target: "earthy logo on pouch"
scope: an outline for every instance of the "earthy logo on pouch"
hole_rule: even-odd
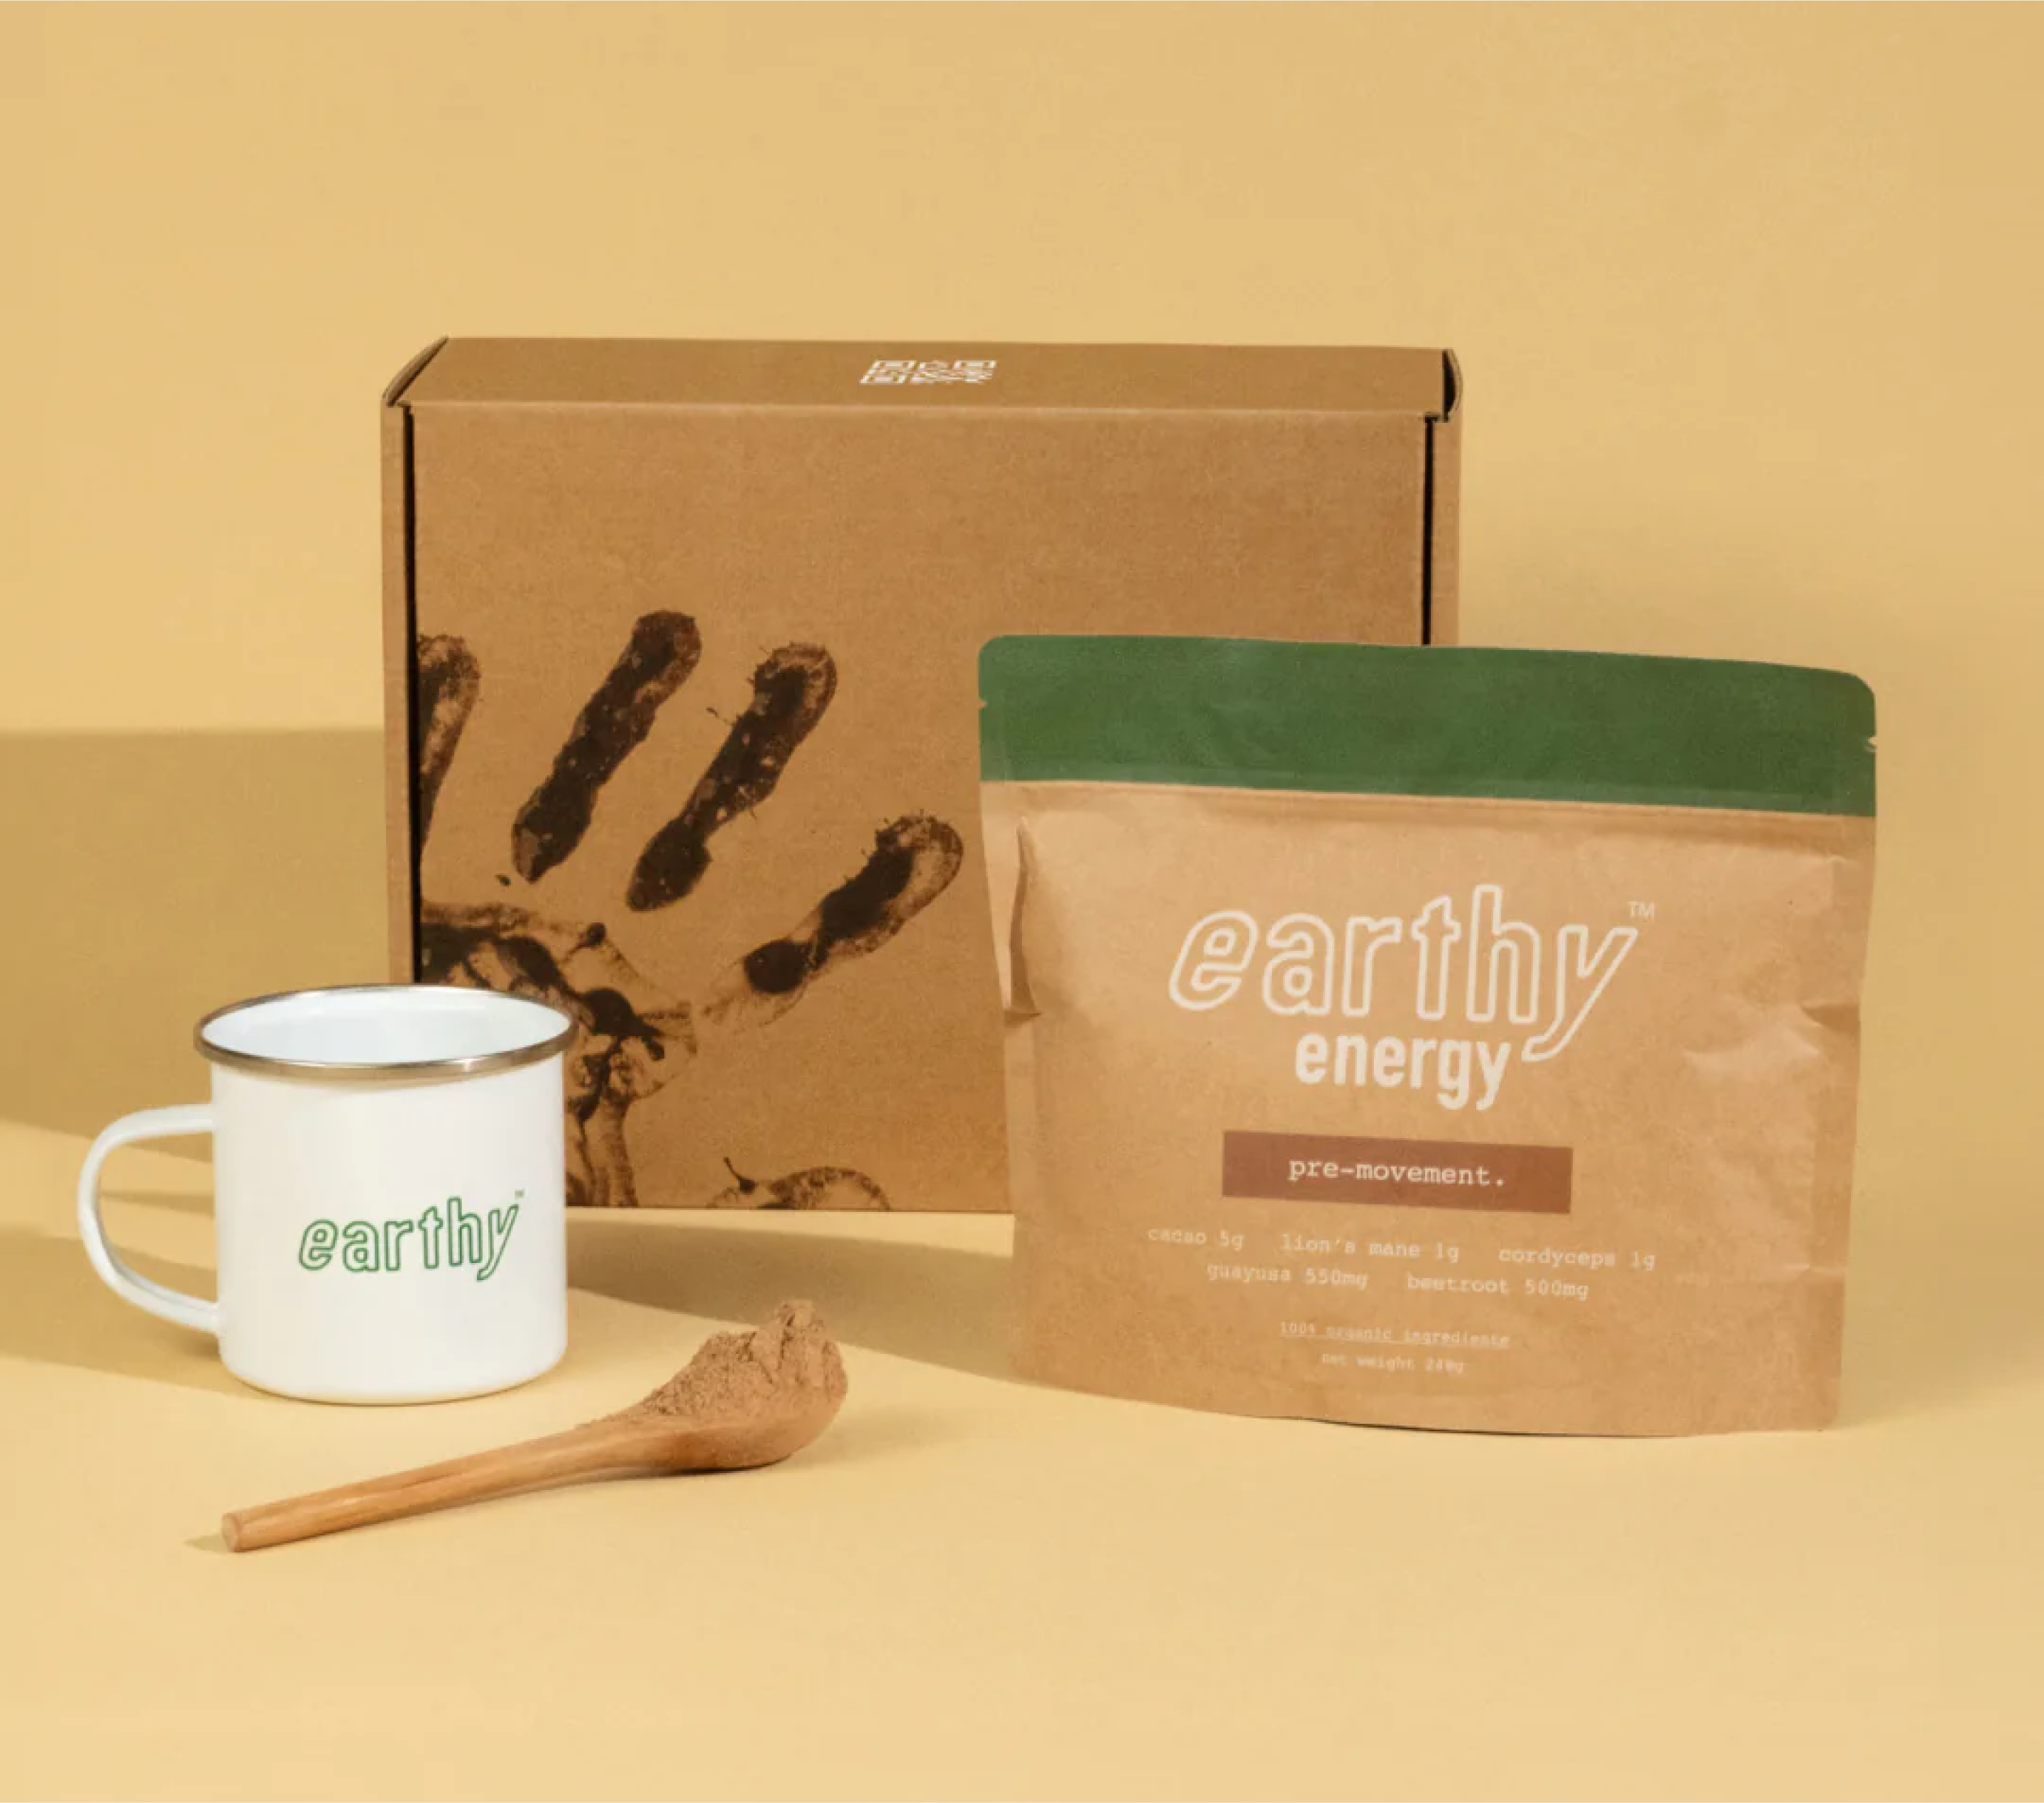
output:
[[[1443,1109],[1491,1108],[1514,1057],[1527,1065],[1556,1058],[1573,1040],[1640,936],[1638,926],[1612,925],[1593,946],[1590,926],[1566,923],[1550,937],[1531,924],[1506,918],[1502,885],[1476,885],[1465,915],[1449,895],[1437,896],[1412,917],[1354,915],[1337,924],[1313,913],[1290,912],[1263,928],[1251,914],[1232,909],[1208,914],[1187,931],[1170,976],[1170,997],[1181,1008],[1199,1012],[1219,1008],[1237,996],[1261,958],[1260,1000],[1272,1015],[1366,1019],[1410,995],[1420,1022],[1439,1024],[1435,1034],[1304,1032],[1295,1044],[1293,1068],[1299,1083],[1431,1089]],[[1491,1030],[1456,1034],[1457,1026]]]
[[[406,1269],[473,1271],[477,1282],[487,1281],[497,1271],[518,1219],[523,1190],[506,1206],[471,1212],[458,1195],[421,1210],[417,1216],[375,1221],[316,1219],[307,1225],[302,1236],[298,1260],[302,1268],[316,1272],[334,1267],[354,1274],[392,1272]]]

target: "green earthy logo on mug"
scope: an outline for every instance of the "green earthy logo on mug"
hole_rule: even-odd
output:
[[[519,1201],[480,1213],[467,1210],[459,1196],[450,1196],[444,1207],[430,1206],[415,1217],[381,1221],[314,1219],[306,1226],[301,1239],[298,1262],[308,1271],[328,1269],[338,1253],[340,1269],[349,1273],[371,1274],[421,1268],[426,1270],[474,1268],[477,1282],[488,1280],[497,1270],[520,1214]]]

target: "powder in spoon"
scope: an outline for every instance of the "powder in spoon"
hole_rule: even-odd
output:
[[[840,1403],[846,1394],[847,1379],[839,1349],[824,1329],[815,1306],[802,1300],[780,1304],[767,1322],[755,1330],[717,1333],[705,1342],[686,1367],[624,1414],[682,1417],[707,1421],[776,1415],[805,1395]]]

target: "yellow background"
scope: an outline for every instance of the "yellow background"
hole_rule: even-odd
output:
[[[2036,672],[2044,649],[2043,12],[1952,7],[40,8],[0,9],[0,1095],[12,1214],[0,1245],[0,1386],[17,1437],[0,1771],[27,1788],[880,1790],[2034,1791],[2044,1330],[2038,1268]],[[998,1300],[997,1223],[902,1225],[894,1262],[870,1224],[604,1223],[578,1228],[580,1365],[555,1383],[455,1414],[340,1416],[259,1402],[96,1288],[63,1233],[75,1137],[119,1109],[194,1094],[188,1016],[232,993],[380,969],[376,393],[406,357],[440,332],[1451,343],[1468,375],[1463,616],[1469,639],[1810,661],[1862,673],[1881,704],[1882,794],[1846,1425],[1829,1437],[1639,1448],[1331,1434],[1081,1402],[1002,1383],[994,1338],[941,1323]],[[673,1362],[674,1322],[768,1302],[718,1267],[717,1232],[787,1283],[858,1282],[854,1381],[881,1401],[833,1463],[682,1498],[560,1498],[225,1566],[185,1545],[217,1507],[556,1421]],[[131,1240],[203,1267],[188,1160],[140,1160]],[[280,1674],[348,1699],[354,1728],[269,1697]],[[681,1290],[601,1277],[669,1258]],[[283,1622],[329,1656],[277,1655]]]

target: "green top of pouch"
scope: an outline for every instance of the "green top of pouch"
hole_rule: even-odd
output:
[[[1555,800],[1870,816],[1875,812],[1873,696],[1862,681],[1842,673],[1769,664],[1602,654],[1460,647],[1415,648],[1190,637],[1013,635],[989,640],[980,655],[982,778],[985,781],[1116,781],[1318,792]]]

